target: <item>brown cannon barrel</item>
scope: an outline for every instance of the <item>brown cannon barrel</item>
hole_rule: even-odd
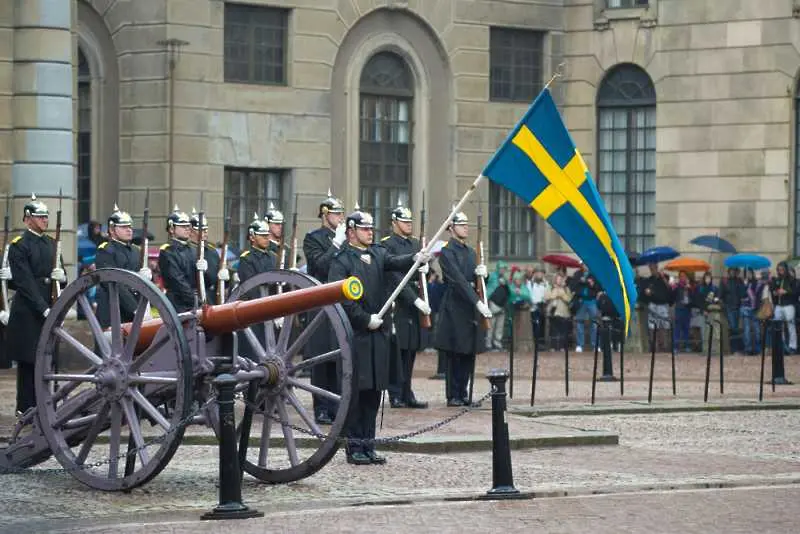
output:
[[[347,279],[251,300],[236,301],[220,305],[209,305],[204,307],[200,315],[200,322],[206,332],[214,334],[228,333],[245,328],[248,326],[296,313],[300,313],[328,305],[336,304],[345,300],[358,300],[363,295],[363,286],[358,278],[352,277]],[[163,323],[160,319],[143,322],[135,352],[139,353],[149,346]],[[131,328],[131,323],[122,324],[123,335],[127,336]]]

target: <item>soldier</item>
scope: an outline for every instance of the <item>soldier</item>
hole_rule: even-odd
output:
[[[342,280],[355,275],[363,284],[363,293],[360,300],[343,302],[343,307],[350,321],[353,332],[353,376],[355,391],[348,414],[346,433],[348,440],[346,450],[347,462],[358,465],[386,463],[386,459],[375,452],[374,443],[363,442],[375,438],[376,422],[381,393],[388,386],[389,378],[390,325],[382,320],[377,314],[384,303],[387,279],[384,271],[402,271],[411,268],[415,260],[415,253],[397,256],[388,253],[386,248],[372,245],[374,228],[373,218],[370,214],[361,212],[357,206],[355,211],[346,217],[348,243],[336,252],[330,266],[328,281]]]
[[[394,333],[392,337],[392,349],[391,354],[399,356],[399,373],[392,377],[392,382],[389,387],[390,403],[393,408],[428,408],[428,403],[417,400],[411,388],[413,370],[416,354],[421,344],[421,330],[419,318],[420,312],[428,316],[431,312],[430,305],[418,296],[418,278],[416,275],[400,292],[395,303],[393,314]],[[392,234],[382,239],[381,244],[391,255],[412,254],[420,251],[421,246],[418,240],[412,237],[412,213],[408,208],[399,204],[391,213]],[[386,274],[387,289],[390,293],[401,281],[405,273],[391,272]],[[428,271],[427,263],[418,270],[424,277]]]
[[[240,256],[238,272],[240,284],[260,273],[272,270],[276,268],[276,256],[269,251],[269,230],[267,224],[259,218],[255,213],[253,220],[248,228],[248,236],[250,243],[250,249],[243,252]]]
[[[199,214],[193,208],[190,220],[190,229],[189,245],[198,270],[204,272],[204,283],[207,300],[211,299],[212,301],[216,292],[216,287],[218,279],[229,281],[230,275],[228,269],[220,270],[221,259],[218,250],[208,242],[208,226],[205,214],[201,225]],[[204,251],[203,258],[197,259],[197,247],[202,239],[204,243]],[[193,289],[198,290],[197,285],[197,277],[193,276],[190,278]]]
[[[475,355],[483,349],[483,334],[480,330],[480,317],[492,317],[487,304],[480,300],[474,286],[477,276],[486,277],[487,271],[485,264],[476,265],[476,251],[465,243],[468,233],[468,218],[463,212],[455,213],[449,227],[451,238],[442,249],[439,260],[445,284],[445,290],[438,315],[439,321],[436,329],[435,344],[436,348],[445,352],[447,361],[446,382],[447,406],[461,406],[468,405],[467,385],[475,366]]]
[[[66,274],[62,268],[52,269],[56,245],[55,240],[44,233],[48,227],[49,213],[47,206],[33,195],[23,209],[23,221],[28,230],[12,240],[9,252],[9,269],[2,269],[2,276],[10,282],[10,288],[17,290],[11,306],[8,327],[7,347],[11,358],[17,362],[17,389],[16,408],[18,416],[36,405],[34,378],[36,348],[43,324],[50,311],[51,286],[52,280],[62,284],[66,282]]]
[[[120,210],[115,203],[114,210],[108,218],[108,240],[98,246],[95,263],[97,269],[113,267],[138,272],[144,279],[150,279],[151,275],[149,268],[140,269],[141,265],[140,248],[130,242],[133,236],[132,219],[128,213]],[[110,319],[109,296],[106,284],[101,284],[97,290],[97,318],[103,328],[110,326]],[[120,317],[123,322],[129,322],[133,319],[138,303],[136,297],[129,291],[120,291],[119,295]]]
[[[193,288],[196,284],[194,280],[196,266],[196,256],[188,243],[191,231],[189,216],[175,205],[173,212],[167,217],[167,230],[170,237],[170,241],[161,246],[159,256],[159,267],[167,296],[179,313],[192,309],[195,304],[195,297]]]
[[[332,196],[330,189],[327,198],[320,203],[318,215],[322,222],[322,226],[306,235],[303,242],[303,249],[307,264],[307,273],[318,280],[327,281],[331,260],[346,238],[345,227],[343,223],[344,209],[342,201]],[[335,393],[340,392],[336,366],[334,361],[313,366],[311,384]],[[308,358],[334,350],[334,335],[327,320],[306,345],[304,357]],[[314,395],[314,408],[316,423],[321,424],[332,424],[338,408],[335,402]]]
[[[283,235],[285,219],[283,213],[275,208],[271,201],[268,210],[265,214],[264,219],[268,225],[269,231],[269,251],[273,253],[276,257],[278,262],[276,268],[281,268],[286,266],[288,261],[288,256],[289,248],[284,242],[284,257],[281,259],[280,245],[281,247],[281,239]],[[283,266],[280,265],[283,258]]]

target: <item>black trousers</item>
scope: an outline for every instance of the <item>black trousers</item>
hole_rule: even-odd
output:
[[[374,444],[364,444],[360,440],[374,439],[376,435],[376,420],[380,404],[381,390],[359,390],[353,397],[348,414],[346,428],[346,437],[348,438],[347,453],[352,454],[356,452],[366,452],[375,450]]]
[[[569,335],[570,319],[556,316],[550,316],[550,337],[553,350],[564,350],[562,349],[569,344]]]
[[[336,362],[329,362],[314,366],[312,369],[311,384],[336,394],[340,394],[341,390],[339,374],[338,368]],[[333,420],[338,410],[338,402],[317,395],[313,395],[314,414],[318,415],[322,413],[327,413]]]
[[[530,316],[531,316],[532,332],[533,338],[541,347],[545,339],[545,306],[543,302],[531,309]]]
[[[399,349],[400,367],[400,373],[395,378],[389,386],[388,390],[391,398],[396,399],[407,403],[416,399],[411,387],[412,381],[413,368],[416,357],[416,351]]]
[[[446,390],[447,400],[466,400],[468,397],[468,388],[469,382],[475,363],[475,354],[467,354],[451,352],[446,352],[447,363],[446,378]]]
[[[24,412],[29,408],[36,406],[36,400],[34,375],[35,371],[35,364],[22,362],[17,362],[17,379],[16,384],[17,388],[16,407],[17,411]]]

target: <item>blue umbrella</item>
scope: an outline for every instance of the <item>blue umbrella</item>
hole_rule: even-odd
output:
[[[715,250],[720,252],[727,253],[736,254],[737,252],[736,248],[728,241],[716,235],[703,235],[693,238],[689,243]]]
[[[730,268],[750,268],[755,270],[759,270],[769,268],[771,265],[771,261],[766,257],[761,255],[740,253],[733,255],[727,258],[724,263],[725,267]]]
[[[636,265],[645,265],[653,263],[658,263],[676,258],[681,254],[678,251],[671,247],[665,246],[658,246],[646,250],[637,258]]]
[[[95,243],[86,237],[78,237],[77,250],[78,256],[81,258],[85,258],[90,256],[94,256],[96,251],[96,247]]]

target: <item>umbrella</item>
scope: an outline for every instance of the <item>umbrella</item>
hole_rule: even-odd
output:
[[[726,253],[736,254],[737,252],[736,248],[728,241],[716,235],[701,235],[692,239],[689,243],[708,248],[721,252]]]
[[[637,265],[645,265],[653,263],[658,263],[676,258],[681,254],[672,247],[664,246],[658,246],[646,250],[641,254],[639,256],[637,260]]]
[[[730,268],[748,268],[758,270],[769,268],[771,265],[771,261],[766,257],[761,255],[740,253],[728,257],[724,263],[725,267]]]
[[[573,257],[561,254],[550,254],[552,255],[547,255],[542,258],[542,261],[556,266],[570,268],[580,268],[582,264],[581,261]]]
[[[664,270],[675,271],[698,272],[706,272],[711,270],[711,265],[707,262],[703,260],[694,258],[682,257],[683,258],[678,258],[671,261],[664,266]]]
[[[77,245],[77,253],[79,258],[85,258],[89,256],[94,256],[96,252],[97,247],[95,243],[86,237],[79,237]]]

